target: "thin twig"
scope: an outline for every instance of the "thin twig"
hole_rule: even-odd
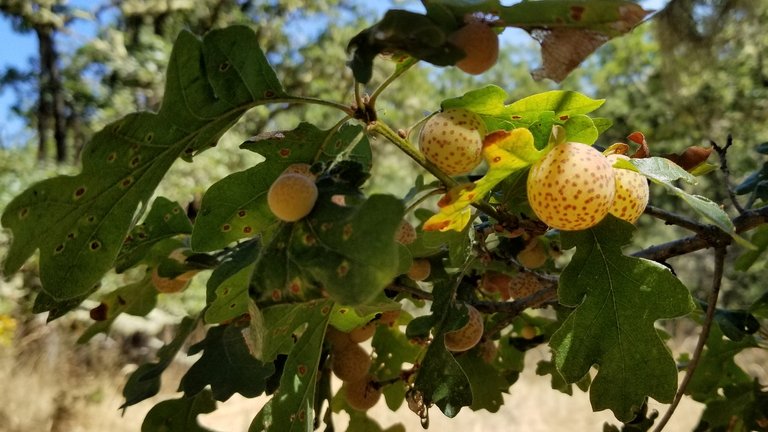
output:
[[[414,65],[418,62],[418,59],[410,57],[404,61],[402,65],[399,65],[393,73],[383,82],[375,89],[371,95],[369,100],[369,104],[373,107],[378,97],[389,85],[406,72]]]
[[[733,143],[732,137],[729,133],[725,147],[721,147],[713,141],[709,141],[719,156],[721,162],[720,169],[723,174],[725,184],[729,197],[737,211],[742,215],[745,211],[745,210],[738,201],[730,182],[730,171],[727,164],[727,152]]]
[[[517,299],[511,302],[492,302],[482,301],[474,302],[473,305],[480,311],[488,313],[500,313],[505,316],[491,329],[485,335],[492,336],[503,330],[518,316],[527,309],[532,308],[539,307],[553,303],[557,301],[557,290],[558,286],[556,281],[545,279],[546,283],[540,290],[528,296]]]
[[[727,246],[723,245],[715,248],[715,268],[713,278],[712,290],[709,295],[707,309],[705,319],[702,326],[702,330],[700,335],[692,357],[686,368],[686,373],[672,403],[664,416],[654,430],[654,432],[661,432],[671,418],[685,393],[685,391],[697,367],[702,355],[703,349],[708,339],[713,322],[724,271],[724,264],[727,251]]]

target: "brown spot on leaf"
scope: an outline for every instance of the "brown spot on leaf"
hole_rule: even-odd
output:
[[[583,14],[585,11],[585,7],[581,6],[571,6],[570,9],[570,16],[571,20],[576,21],[576,22],[581,21]]]
[[[95,321],[104,321],[107,319],[108,311],[108,305],[105,303],[101,303],[94,308],[90,310],[89,314],[91,318]]]

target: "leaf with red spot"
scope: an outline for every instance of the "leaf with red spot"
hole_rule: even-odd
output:
[[[287,358],[282,373],[279,388],[254,419],[249,429],[251,431],[304,431],[313,430],[314,412],[316,388],[323,342],[333,302],[326,300],[318,300],[312,302],[278,305],[262,309],[261,314],[251,325],[251,336],[256,335],[254,342],[261,345],[253,347],[264,361],[270,361],[280,354],[286,354]]]
[[[259,47],[256,34],[244,25],[210,32],[201,40],[186,31],[182,32],[175,43],[169,62],[164,100],[158,113],[134,113],[108,125],[94,135],[82,152],[82,171],[79,175],[54,177],[31,186],[8,205],[2,215],[2,225],[13,230],[13,240],[3,267],[4,274],[14,274],[36,250],[40,250],[40,277],[43,290],[53,299],[62,301],[80,297],[92,291],[104,273],[113,265],[140,205],[149,201],[156,187],[172,164],[180,157],[187,158],[210,147],[249,109],[286,94]]]
[[[251,295],[259,304],[289,300],[298,301],[317,298],[321,290],[342,305],[357,306],[375,299],[398,274],[399,254],[399,244],[395,242],[395,233],[402,221],[404,209],[401,200],[389,195],[374,195],[356,203],[350,198],[347,206],[339,206],[332,201],[335,188],[322,184],[315,208],[304,220],[291,224],[284,224],[263,249],[256,262],[251,288]]]
[[[446,194],[439,204],[440,210],[425,222],[423,227],[424,231],[446,231],[450,230],[462,231],[471,220],[471,204],[480,201],[497,185],[511,174],[515,172],[526,168],[542,157],[545,151],[535,150],[533,136],[528,129],[520,128],[510,131],[498,131],[487,136],[483,148],[483,155],[489,166],[488,173],[475,183],[460,186]]]
[[[210,187],[203,198],[200,212],[197,217],[192,236],[192,248],[199,251],[208,251],[223,248],[235,241],[252,237],[277,226],[279,221],[269,209],[267,202],[267,192],[274,181],[288,166],[298,163],[312,164],[319,161],[333,161],[342,151],[351,150],[349,158],[358,162],[367,168],[371,160],[371,150],[367,138],[362,136],[362,127],[347,125],[337,130],[322,130],[308,123],[301,123],[295,130],[258,135],[245,142],[241,147],[258,153],[267,159],[263,162],[246,170],[229,175]]]
[[[100,300],[105,313],[97,317],[102,319],[98,320],[85,330],[78,340],[79,344],[89,340],[98,333],[107,331],[118,316],[123,313],[136,316],[145,316],[153,310],[157,302],[157,296],[158,292],[152,282],[148,272],[141,281],[121,287],[103,296]]]

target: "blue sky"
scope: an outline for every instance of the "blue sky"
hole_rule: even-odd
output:
[[[37,51],[37,42],[34,34],[19,34],[14,32],[10,20],[4,17],[0,17],[0,71],[10,67],[25,69]],[[0,89],[0,146],[24,142],[29,138],[31,131],[25,130],[24,123],[9,112],[9,106],[13,103],[14,95],[10,90]],[[71,33],[61,41],[71,44],[93,37],[94,32],[94,24],[87,21],[79,20],[70,28]],[[92,11],[94,6],[102,3],[89,0],[70,0],[69,5],[88,11]],[[665,4],[667,0],[641,0],[638,2],[648,9],[658,10]],[[76,47],[70,46],[60,43],[60,50],[67,51]],[[511,4],[509,1],[504,4]],[[506,32],[511,34],[516,32]],[[399,7],[403,7],[398,3]]]

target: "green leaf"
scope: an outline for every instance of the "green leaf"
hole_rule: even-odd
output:
[[[147,414],[142,424],[141,432],[213,432],[212,430],[201,426],[197,420],[197,415],[210,413],[216,410],[216,402],[212,397],[211,392],[206,390],[193,397],[185,397],[178,399],[167,400],[159,403],[152,408]]]
[[[351,151],[350,159],[357,161],[367,167],[371,160],[370,146],[360,126],[347,125],[337,130],[321,130],[309,123],[302,123],[292,131],[275,132],[259,135],[242,144],[242,148],[256,152],[265,157],[265,161],[249,169],[229,175],[210,187],[203,198],[192,236],[192,248],[198,251],[208,251],[220,249],[239,239],[252,237],[257,234],[274,228],[280,222],[269,209],[267,202],[267,192],[274,181],[288,166],[298,163],[312,164],[319,161],[331,162],[344,152]],[[355,149],[348,149],[353,144]]]
[[[457,362],[465,373],[470,384],[472,396],[472,402],[469,408],[475,411],[483,409],[489,412],[494,413],[498,412],[504,402],[503,397],[503,393],[507,393],[510,385],[503,376],[499,376],[499,371],[491,365],[485,362],[481,356],[479,350],[473,350],[456,358]]]
[[[463,108],[473,112],[482,116],[493,116],[503,114],[505,106],[505,102],[508,98],[507,92],[500,87],[495,85],[488,85],[479,89],[472,90],[461,96],[444,100],[440,105],[443,110],[454,108]]]
[[[549,28],[558,27],[571,27],[584,28],[603,33],[611,37],[620,35],[630,30],[648,13],[634,2],[623,0],[591,0],[587,1],[579,0],[551,0],[541,4],[522,2],[501,9],[498,16],[509,26],[519,27],[529,29],[543,27]]]
[[[372,340],[372,347],[377,354],[374,358],[370,370],[380,382],[399,377],[404,363],[416,364],[418,355],[423,350],[420,345],[412,342],[401,332],[397,326],[391,327],[379,326]],[[394,412],[402,405],[407,388],[401,380],[382,388],[387,405]]]
[[[214,399],[221,401],[226,401],[236,392],[249,399],[264,393],[267,378],[274,374],[275,369],[271,362],[263,363],[252,356],[246,344],[243,328],[232,325],[218,325],[210,328],[204,340],[190,347],[188,355],[192,356],[202,351],[202,355],[190,368],[181,380],[179,389],[189,396],[200,393],[206,386],[210,386]]]
[[[254,355],[265,363],[272,363],[279,354],[289,354],[295,347],[298,340],[302,338],[304,333],[318,326],[324,326],[329,321],[334,302],[327,300],[316,300],[303,303],[285,303],[272,306],[260,310],[261,317],[257,320],[251,320],[251,337],[257,336],[260,341],[254,344]]]
[[[49,312],[45,322],[50,322],[63,316],[78,306],[94,292],[98,289],[98,285],[92,289],[80,296],[61,301],[53,298],[44,291],[40,291],[36,297],[33,305],[32,312],[36,314],[45,312]]]
[[[449,296],[452,291],[445,281],[434,287],[435,298],[432,305],[431,319],[435,328],[434,337],[429,345],[414,382],[414,389],[421,394],[426,405],[436,404],[445,415],[452,418],[456,416],[461,408],[472,404],[472,392],[471,385],[464,370],[449,351],[445,348],[444,336],[446,332],[460,327],[466,323],[468,318],[466,308],[461,309],[454,306]]]
[[[702,430],[722,432],[731,431],[743,432],[764,430],[768,415],[768,391],[765,391],[759,380],[755,379],[751,382],[732,385],[723,388],[723,398],[710,401],[701,417],[701,421],[695,430]]]
[[[199,321],[199,317],[195,318],[185,317],[176,329],[176,333],[174,339],[169,343],[165,345],[157,351],[158,362],[144,363],[130,375],[123,389],[123,394],[125,401],[121,408],[122,409],[135,404],[156,395],[160,391],[161,383],[160,377],[167,367],[172,364],[176,355],[183,346],[189,336],[195,329]]]
[[[398,275],[398,245],[395,241],[395,232],[402,220],[404,210],[401,201],[389,195],[373,195],[358,205],[338,206],[331,201],[332,193],[325,193],[322,189],[314,211],[302,221],[284,226],[260,255],[254,275],[252,295],[256,301],[274,301],[284,298],[308,299],[318,295],[316,287],[322,287],[336,301],[344,305],[356,306],[372,300]]]
[[[124,313],[137,316],[145,316],[155,308],[158,293],[151,280],[150,274],[148,272],[141,281],[121,287],[105,295],[101,300],[100,308],[105,308],[106,313],[103,320],[96,322],[86,329],[78,340],[78,343],[85,343],[98,333],[105,332],[109,329],[114,321],[120,314]]]
[[[40,276],[43,288],[53,299],[64,300],[78,297],[91,291],[104,273],[113,265],[140,204],[148,202],[154,190],[169,168],[179,156],[190,156],[216,144],[218,139],[247,109],[283,95],[283,90],[260,49],[254,32],[246,27],[238,26],[209,32],[202,41],[187,32],[182,32],[176,42],[170,59],[164,101],[158,114],[137,112],[109,125],[95,135],[82,152],[83,171],[75,176],[59,176],[33,185],[9,204],[2,216],[2,224],[12,230],[14,238],[4,265],[4,273],[15,273],[36,249],[40,249]]]
[[[764,225],[757,228],[749,241],[755,246],[755,249],[746,251],[735,260],[734,269],[745,272],[748,271],[758,260],[768,248],[768,226]]]
[[[697,184],[697,179],[678,165],[666,158],[660,157],[650,157],[648,158],[638,158],[630,159],[631,164],[635,166],[640,173],[652,180],[658,184],[668,184],[677,180],[681,180],[693,185]]]
[[[582,114],[574,115],[567,119],[563,125],[566,131],[567,140],[571,142],[577,142],[592,145],[597,139],[599,134],[598,130],[590,117]]]
[[[356,82],[367,83],[372,79],[374,58],[383,51],[402,51],[416,58],[438,65],[451,65],[466,55],[458,48],[447,41],[445,30],[432,21],[428,16],[400,9],[393,9],[387,11],[381,21],[362,31],[352,38],[347,48],[353,54],[349,65],[352,69]]]
[[[265,346],[263,350],[268,358],[282,352],[288,354],[280,382],[280,386],[275,395],[266,404],[254,419],[248,431],[313,431],[315,390],[324,337],[332,305],[330,301],[325,300],[299,304],[275,306],[264,310],[264,323],[269,326],[265,332]],[[285,319],[285,314],[292,317]]]
[[[158,197],[154,202],[151,209],[142,223],[134,227],[126,238],[115,262],[115,271],[120,273],[137,264],[155,244],[163,240],[182,234],[192,234],[192,225],[184,210],[178,204],[163,197]]]
[[[208,307],[205,313],[205,323],[219,323],[236,318],[248,312],[248,289],[255,266],[255,261],[261,249],[260,242],[253,240],[239,245],[232,254],[227,257],[212,273],[207,283],[208,299]]]
[[[492,131],[500,129],[509,130],[519,127],[529,128],[536,139],[537,148],[541,149],[545,145],[537,145],[541,142],[546,143],[554,124],[564,125],[569,132],[568,139],[589,144],[593,143],[599,129],[586,115],[603,105],[604,99],[596,100],[574,91],[552,91],[536,94],[519,100],[509,105],[505,105],[508,95],[506,91],[494,84],[478,89],[472,90],[459,97],[444,100],[441,105],[442,109],[455,108],[463,108],[474,112],[482,117],[486,124],[487,130]],[[610,126],[610,121],[601,119],[600,127],[606,129]],[[573,117],[577,119],[569,124]]]
[[[539,119],[544,112],[553,112],[556,117],[564,121],[569,117],[587,114],[602,106],[605,101],[604,99],[592,99],[578,92],[570,91],[555,90],[533,95],[519,100],[505,107],[503,113],[514,121],[526,125],[530,124]]]
[[[537,363],[536,375],[542,376],[551,375],[551,388],[559,391],[570,396],[574,395],[573,394],[572,384],[565,381],[553,362],[545,360],[542,360]]]
[[[734,225],[727,213],[721,208],[719,204],[703,196],[697,195],[692,195],[673,185],[672,181],[682,180],[693,184],[697,183],[696,178],[666,158],[652,157],[651,158],[631,159],[631,163],[637,168],[639,172],[655,183],[661,185],[688,204],[695,212],[708,222],[716,226],[724,232],[730,235],[740,244],[750,249],[756,248],[744,238],[736,234]]]
[[[710,400],[722,398],[719,389],[738,384],[751,383],[752,378],[735,363],[734,358],[737,354],[746,349],[758,346],[753,337],[747,337],[738,342],[731,341],[725,338],[722,331],[716,326],[712,326],[711,331],[698,365],[686,389],[686,394],[690,395],[696,401],[705,403]]]
[[[590,389],[590,398],[594,410],[611,409],[620,421],[630,421],[647,395],[663,403],[669,403],[675,394],[677,379],[676,364],[654,328],[655,320],[681,316],[691,311],[694,305],[687,289],[668,269],[654,262],[623,255],[621,249],[629,243],[634,227],[609,215],[603,222],[589,230],[560,233],[564,249],[576,248],[576,253],[560,277],[559,297],[562,304],[576,308],[553,335],[550,344],[554,352],[554,361],[566,381],[572,383],[581,379],[594,364],[598,366],[597,374]]]

